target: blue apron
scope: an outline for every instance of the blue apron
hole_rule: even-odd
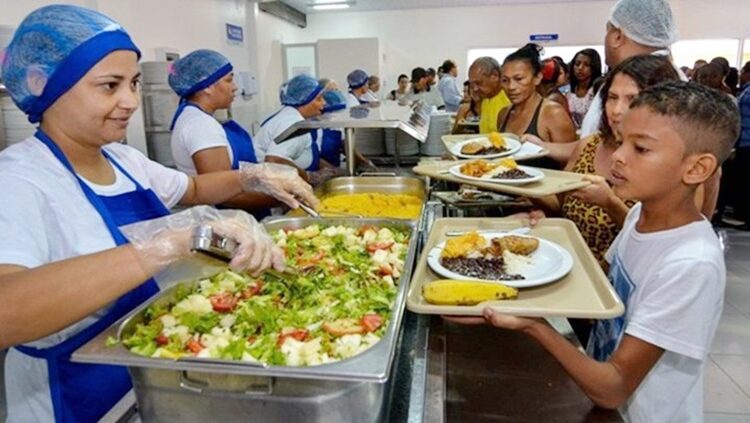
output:
[[[95,422],[110,410],[131,388],[130,378],[125,367],[118,366],[72,363],[69,358],[74,351],[107,328],[120,318],[160,290],[153,278],[117,299],[106,314],[94,323],[61,343],[47,348],[37,348],[25,346],[15,346],[17,350],[30,356],[46,360],[55,422]],[[99,196],[79,177],[59,147],[42,130],[37,130],[35,137],[42,141],[62,164],[75,176],[88,201],[100,215],[117,246],[129,243],[118,227],[132,223],[168,215],[169,211],[151,189],[145,189],[102,149],[104,156],[136,185],[135,191],[112,196]]]
[[[312,162],[308,167],[303,170],[307,171],[315,171],[319,170],[321,154],[321,151],[317,144],[318,130],[314,130],[310,132],[311,139]],[[279,114],[283,109],[283,108],[268,117],[261,123],[261,127],[262,127]],[[285,107],[291,107],[290,105]]]
[[[254,163],[258,163],[254,150],[252,139],[249,133],[236,122],[233,120],[229,120],[221,124],[225,132],[233,157],[231,166],[233,170],[239,169],[239,161]],[[173,129],[177,120],[186,107],[191,106],[203,111],[198,105],[182,100],[175,113],[170,126],[170,130],[174,130]]]
[[[320,157],[324,159],[335,167],[339,167],[341,163],[341,153],[343,146],[342,130],[334,129],[323,129],[323,132],[321,146]]]

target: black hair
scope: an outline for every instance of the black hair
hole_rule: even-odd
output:
[[[642,91],[645,88],[662,82],[669,81],[678,80],[679,76],[670,61],[666,57],[651,55],[638,55],[627,59],[619,64],[608,73],[600,91],[600,95],[602,107],[602,113],[599,128],[604,139],[614,139],[614,133],[608,122],[606,114],[606,103],[612,83],[616,75],[623,74],[631,78]]]
[[[399,81],[403,78],[407,79],[408,81],[409,77],[405,74],[400,74],[397,79],[397,81]]]
[[[739,83],[739,73],[738,69],[734,67],[730,67],[730,69],[728,73],[725,77],[724,81],[728,87],[732,90],[733,94],[736,91]]]
[[[591,64],[591,75],[590,86],[593,86],[595,82],[601,78],[602,74],[602,62],[599,53],[594,49],[583,49],[575,54],[569,66],[571,68],[570,75],[570,84],[571,92],[575,92],[581,81],[576,78],[574,70],[575,62],[578,56],[581,55],[588,57]]]
[[[567,74],[571,73],[568,64],[559,56],[552,56],[552,59],[556,61],[558,65],[559,65],[562,72]]]
[[[435,76],[436,74],[436,73],[435,69],[430,67],[426,71],[428,76]]]
[[[448,73],[456,67],[456,65],[453,61],[448,59],[449,60],[445,60],[441,66],[442,70],[444,73]]]
[[[470,86],[470,83],[467,79],[465,82],[464,80],[463,86],[466,87]]]
[[[502,64],[504,65],[511,62],[520,61],[528,63],[532,68],[534,75],[540,73],[542,68],[540,57],[541,48],[538,44],[528,43],[523,47],[507,56]]]
[[[745,63],[741,69],[741,72],[744,73],[750,72],[750,61],[749,61]]]
[[[659,115],[677,120],[673,129],[680,134],[685,143],[687,153],[708,153],[714,155],[720,165],[729,156],[734,145],[739,136],[740,126],[740,117],[739,110],[734,100],[723,92],[692,82],[670,81],[643,89],[630,105],[630,109],[646,108]]]
[[[722,57],[714,57],[709,63],[718,65],[721,69],[722,73],[722,76],[726,76],[728,73],[730,69],[730,64],[729,62],[726,58]]]

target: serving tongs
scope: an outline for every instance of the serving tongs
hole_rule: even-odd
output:
[[[325,211],[326,216],[322,215],[313,208],[305,203],[299,202],[299,207],[306,213],[310,216],[316,219],[321,219],[327,217],[342,217],[357,218],[361,218],[364,216],[342,212],[332,211]]]

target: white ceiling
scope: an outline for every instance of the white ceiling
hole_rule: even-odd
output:
[[[435,8],[452,7],[465,7],[510,4],[551,3],[582,1],[580,0],[342,0],[356,3],[345,10],[322,11],[313,9],[309,6],[317,1],[315,0],[282,0],[283,2],[304,13],[326,13],[346,11],[360,12],[361,11],[374,11],[404,9]],[[608,0],[598,0],[601,1],[610,1]]]

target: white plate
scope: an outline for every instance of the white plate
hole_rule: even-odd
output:
[[[516,288],[524,288],[542,285],[559,280],[569,273],[573,265],[573,259],[570,253],[558,244],[539,238],[531,236],[523,236],[538,239],[540,243],[538,249],[530,255],[531,261],[520,273],[526,279],[502,281],[485,280],[489,282],[498,282]],[[443,277],[458,280],[482,280],[453,272],[443,267],[440,261],[440,255],[445,245],[445,240],[429,251],[427,262],[430,268]],[[481,232],[481,236],[489,241],[495,237],[510,235],[506,232],[498,231],[496,232]]]
[[[463,174],[460,170],[462,165],[457,165],[449,168],[449,173],[457,177],[468,180],[491,183],[498,183],[512,185],[521,185],[541,180],[546,175],[539,169],[523,166],[518,166],[518,168],[524,171],[532,177],[524,179],[506,179],[488,178],[476,177]]]
[[[472,142],[483,141],[489,142],[488,137],[478,137],[474,138],[468,139],[453,145],[449,151],[454,155],[463,158],[474,158],[478,159],[481,158],[488,159],[508,156],[513,154],[520,150],[522,145],[519,141],[505,137],[507,150],[500,153],[481,155],[472,155],[462,154],[461,151],[464,145]]]

